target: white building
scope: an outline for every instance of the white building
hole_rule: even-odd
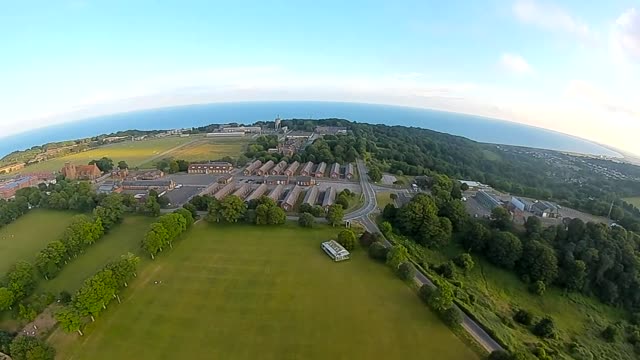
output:
[[[350,253],[341,245],[334,240],[329,240],[331,241],[323,242],[321,246],[324,251],[335,261],[341,261],[349,259]]]

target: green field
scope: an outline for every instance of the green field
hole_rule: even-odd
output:
[[[378,359],[478,359],[421,301],[407,285],[395,277],[388,268],[370,260],[362,250],[357,250],[352,260],[335,264],[320,249],[321,242],[335,235],[337,229],[326,227],[307,229],[287,226],[270,228],[243,226],[231,227],[215,226],[201,222],[155,261],[144,263],[138,277],[124,294],[122,304],[112,304],[104,315],[88,327],[84,337],[63,333],[59,328],[48,339],[57,349],[59,359]]]
[[[383,210],[385,206],[390,203],[394,203],[390,197],[391,194],[396,192],[388,191],[385,191],[381,192],[376,192],[376,195],[377,207]]]
[[[34,210],[4,227],[0,228],[0,277],[17,261],[22,260],[33,262],[37,253],[44,248],[51,241],[58,240],[70,222],[71,219],[75,214],[71,212],[62,212],[47,210]]]
[[[106,157],[113,159],[115,163],[122,160],[126,161],[130,167],[135,167],[150,161],[156,157],[162,157],[163,153],[176,147],[195,140],[193,138],[171,137],[132,142],[128,141],[105,146],[83,152],[52,159],[26,167],[21,172],[26,173],[30,172],[59,171],[67,161],[76,164],[86,164],[91,160]]]
[[[560,340],[546,343],[553,348],[563,351],[564,357],[553,357],[559,359],[569,359],[568,355],[572,355],[564,344],[575,342],[587,349],[593,354],[593,359],[635,359],[633,348],[628,342],[620,340],[615,343],[606,342],[601,336],[602,329],[625,318],[625,313],[620,309],[604,305],[594,298],[575,293],[566,293],[555,287],[549,287],[543,296],[532,295],[525,284],[515,274],[492,265],[481,257],[474,255],[475,267],[467,275],[458,275],[467,292],[474,295],[478,300],[470,307],[482,324],[492,329],[502,341],[513,347],[522,347],[525,343],[534,344],[542,342],[526,328],[511,320],[516,310],[521,308],[533,312],[538,319],[548,314],[555,320]],[[427,262],[435,265],[446,262],[464,250],[453,244],[442,252],[424,250],[424,257]]]
[[[249,141],[249,138],[203,138],[178,149],[170,152],[158,159],[167,158],[178,159],[190,161],[204,161],[221,159],[226,156],[236,158],[242,153],[244,148]],[[147,167],[152,167],[155,161],[144,164]]]
[[[73,294],[82,284],[86,278],[100,270],[109,262],[117,259],[123,254],[131,252],[140,256],[140,242],[150,225],[155,219],[149,217],[137,216],[129,216],[124,219],[123,223],[116,226],[113,230],[87,249],[83,254],[66,265],[58,275],[54,279],[47,281],[43,280],[39,283],[38,292],[51,292],[56,294],[63,290],[65,290]]]
[[[631,204],[637,208],[640,209],[640,197],[630,197],[622,199],[626,201],[626,202]]]

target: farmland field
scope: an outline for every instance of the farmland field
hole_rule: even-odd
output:
[[[99,159],[103,157],[108,157],[112,159],[116,165],[118,161],[125,160],[130,167],[135,167],[150,161],[155,157],[162,156],[163,153],[176,147],[195,140],[193,138],[169,137],[134,142],[128,141],[100,147],[80,153],[72,154],[38,163],[25,168],[20,172],[27,173],[32,172],[59,171],[67,161],[79,165],[84,165],[94,159]]]
[[[631,204],[637,208],[640,209],[640,197],[630,197],[628,198],[627,198],[622,199],[626,201],[626,202]]]
[[[48,339],[57,349],[59,359],[321,359],[338,358],[413,359],[418,358],[447,359],[478,359],[422,302],[408,286],[396,278],[388,268],[369,259],[361,248],[356,250],[352,260],[335,264],[320,250],[320,243],[336,235],[337,229],[326,227],[310,229],[288,226],[280,227],[216,226],[201,222],[156,259],[143,263],[138,277],[124,293],[122,304],[111,304],[104,315],[88,326],[84,338],[57,330]]]
[[[205,161],[221,159],[226,156],[236,158],[241,154],[244,147],[249,142],[249,138],[201,138],[201,139],[168,153],[156,160],[165,158],[180,159],[190,161]],[[152,167],[155,161],[143,164],[147,167]]]
[[[23,260],[32,262],[35,258],[36,253],[43,249],[51,241],[58,240],[75,214],[71,212],[62,212],[47,210],[34,210],[4,227],[0,228],[0,276],[4,274],[16,261]]]
[[[122,255],[128,252],[140,255],[140,243],[149,227],[156,219],[148,217],[138,216],[127,216],[122,223],[114,227],[113,230],[87,249],[83,254],[66,265],[58,275],[54,279],[47,281],[43,280],[39,282],[38,292],[43,292],[47,291],[56,294],[63,290],[73,293],[82,285],[83,281],[101,269],[109,262],[117,259]]]

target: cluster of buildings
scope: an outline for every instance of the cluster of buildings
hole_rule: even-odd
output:
[[[503,196],[496,194],[489,188],[484,185],[478,183],[477,191],[475,197],[476,201],[486,208],[492,210],[497,207],[504,207],[511,211],[517,215],[521,215],[526,212],[533,214],[542,218],[557,218],[561,217],[558,206],[548,201],[529,200],[513,196],[507,199]]]
[[[77,165],[70,163],[65,163],[64,167],[61,169],[61,173],[68,179],[73,180],[87,180],[92,181],[97,179],[102,176],[102,173],[96,164],[88,165]]]
[[[190,164],[188,168],[188,174],[221,174],[230,173],[233,169],[233,165],[228,162],[221,162],[213,161],[213,162],[193,164]]]
[[[7,200],[13,198],[18,190],[25,188],[32,187],[36,186],[42,183],[48,183],[55,182],[55,177],[50,173],[39,173],[35,174],[31,174],[22,176],[0,182],[0,199],[4,199]]]
[[[355,175],[355,169],[353,164],[349,163],[344,166],[338,163],[330,165],[328,175],[327,172],[328,167],[326,162],[317,163],[309,162],[302,164],[296,161],[289,163],[282,161],[277,164],[271,160],[263,163],[258,159],[247,166],[244,171],[244,176],[249,176],[253,175],[258,176],[284,176],[288,178],[297,174],[303,177],[309,177],[322,178],[327,175],[333,179],[352,179]]]
[[[98,193],[123,193],[121,192],[136,194],[145,193],[150,190],[154,190],[160,193],[176,188],[176,184],[173,180],[164,178],[166,174],[159,170],[144,170],[140,171],[118,170],[114,170],[111,174],[111,178],[100,185],[97,190]]]
[[[26,164],[24,163],[12,163],[14,164],[5,165],[0,167],[0,174],[7,174],[20,170],[24,168]]]

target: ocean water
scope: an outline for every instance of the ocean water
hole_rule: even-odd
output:
[[[607,156],[621,156],[618,153],[586,140],[553,131],[505,121],[463,114],[407,107],[354,103],[324,102],[255,102],[221,103],[164,108],[102,116],[39,129],[0,139],[0,157],[13,151],[24,149],[49,142],[88,137],[122,130],[135,129],[145,130],[193,127],[217,123],[237,122],[246,124],[262,120],[272,120],[277,116],[284,118],[342,118],[354,121],[378,124],[414,126],[465,137],[481,142],[522,146]]]

